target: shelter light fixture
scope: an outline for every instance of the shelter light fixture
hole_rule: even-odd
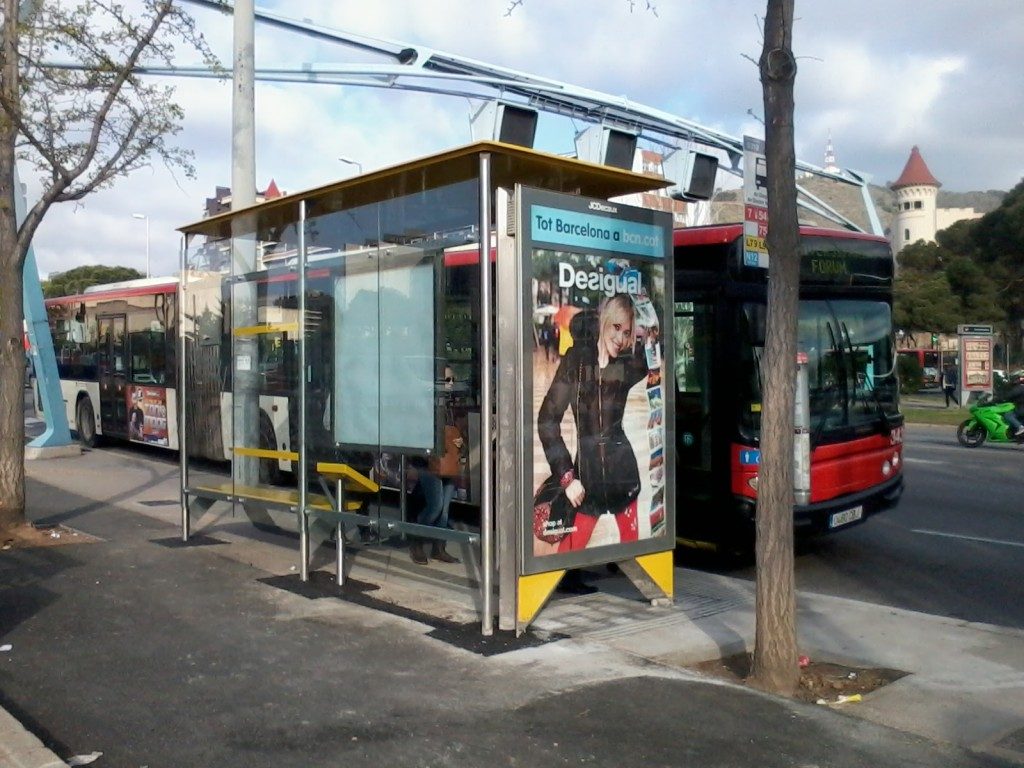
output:
[[[637,134],[603,125],[594,125],[577,134],[575,141],[577,158],[590,162],[628,170],[633,170],[637,141]]]
[[[667,191],[671,197],[681,200],[710,200],[714,193],[719,159],[715,156],[691,150],[677,150],[664,158],[662,162],[664,176],[675,183]]]
[[[529,148],[533,147],[537,128],[538,114],[536,110],[529,108],[497,101],[490,101],[483,104],[479,110],[471,118],[471,133],[474,141],[493,140]]]

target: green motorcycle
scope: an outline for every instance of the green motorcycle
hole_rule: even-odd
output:
[[[1014,410],[1015,406],[1013,402],[995,402],[984,400],[970,407],[971,417],[962,422],[957,429],[957,438],[960,444],[966,447],[978,447],[988,440],[993,442],[1024,443],[1024,435],[1014,436],[1011,428],[1002,415]]]

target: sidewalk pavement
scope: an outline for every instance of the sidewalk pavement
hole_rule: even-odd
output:
[[[177,466],[116,451],[94,451],[78,457],[29,464],[30,517],[74,528],[87,543],[0,553],[0,647],[0,707],[0,745],[0,768],[60,766],[73,755],[103,752],[93,765],[110,766],[523,765],[858,766],[983,766],[1024,764],[1024,632],[802,592],[797,608],[801,651],[816,660],[902,670],[910,674],[864,697],[861,703],[826,708],[773,697],[696,675],[686,666],[753,648],[753,583],[684,568],[676,571],[677,596],[671,607],[651,607],[622,576],[593,572],[594,594],[556,598],[543,610],[526,638],[480,637],[473,552],[461,548],[462,565],[414,566],[403,549],[352,547],[347,586],[333,586],[333,550],[315,553],[316,578],[306,586],[297,580],[295,536],[253,528],[243,514],[216,507],[195,524],[192,546],[178,544]]]

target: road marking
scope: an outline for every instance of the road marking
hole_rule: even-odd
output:
[[[904,457],[904,463],[923,464],[934,465],[938,465],[948,463],[940,460],[931,460],[909,457]]]
[[[960,539],[979,542],[997,544],[1024,548],[1024,542],[1019,542],[981,537],[970,536],[923,529],[912,529],[912,532],[917,533],[942,537]]]

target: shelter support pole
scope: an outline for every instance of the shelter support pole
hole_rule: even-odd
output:
[[[297,451],[298,455],[298,486],[299,498],[297,519],[299,534],[300,579],[304,582],[309,580],[309,558],[310,552],[309,525],[307,513],[308,493],[307,420],[307,388],[309,381],[307,366],[306,320],[306,269],[307,261],[306,220],[307,212],[305,199],[299,205],[298,248],[298,325],[299,387],[298,398],[299,426]],[[338,546],[338,583],[341,584],[341,559],[343,555],[343,537],[339,535]],[[341,491],[339,487],[339,508],[343,509],[341,502]]]
[[[674,572],[673,551],[669,551],[654,553],[620,561],[617,564],[620,570],[653,605],[670,605],[674,594]]]
[[[336,525],[336,545],[337,549],[336,562],[336,582],[339,587],[344,585],[345,529],[344,524],[339,516]],[[336,483],[336,497],[337,512],[344,513],[346,508],[345,501],[344,479],[339,477]]]
[[[188,349],[185,332],[185,303],[187,287],[187,256],[189,236],[182,237],[179,261],[179,286],[176,304],[177,324],[177,361],[178,365],[177,400],[176,406],[178,423],[179,473],[179,486],[181,513],[182,541],[187,542],[190,535],[190,498],[186,491],[188,487],[188,408],[187,403],[188,372],[187,353]]]
[[[509,190],[500,187],[495,193],[495,226],[497,234],[497,254],[495,273],[497,311],[495,321],[497,340],[497,442],[498,466],[503,467],[497,479],[496,537],[499,590],[498,629],[511,631],[516,629],[517,582],[519,529],[518,520],[523,496],[522,435],[522,393],[523,389],[522,342],[524,335],[522,311],[523,304],[521,275],[513,238],[509,232],[507,212],[512,200]]]
[[[491,238],[491,153],[481,153],[479,170],[480,238],[479,242],[481,311],[480,335],[481,383],[482,394],[481,399],[481,578],[482,635],[489,636],[493,634],[492,585],[493,561],[493,456],[492,329],[492,290],[490,250]]]

